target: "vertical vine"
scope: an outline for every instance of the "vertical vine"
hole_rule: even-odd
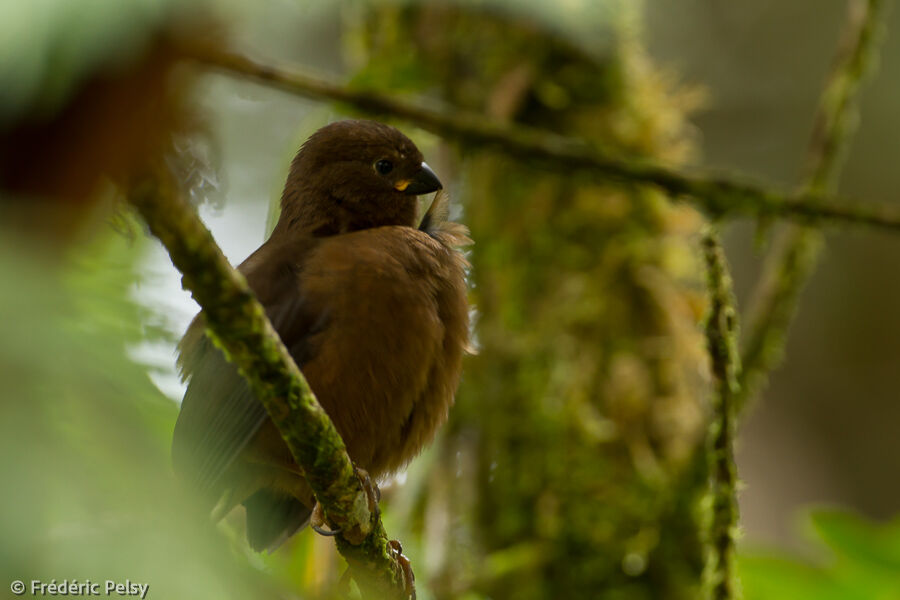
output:
[[[716,228],[711,225],[704,232],[702,242],[707,271],[710,307],[705,329],[714,389],[707,445],[707,458],[710,482],[709,504],[708,555],[704,576],[706,592],[711,600],[732,600],[739,597],[739,587],[735,563],[735,540],[738,529],[739,508],[737,498],[738,477],[734,454],[734,442],[736,426],[736,405],[740,390],[739,386],[740,360],[738,350],[738,320],[731,280],[725,255]]]
[[[834,192],[849,144],[858,123],[857,105],[859,90],[866,76],[874,70],[888,0],[849,0],[846,23],[831,73],[821,96],[808,151],[806,177],[802,187],[805,194],[821,196]],[[766,257],[763,275],[755,294],[754,305],[750,317],[750,329],[744,349],[739,403],[742,407],[763,385],[769,373],[781,361],[788,332],[803,289],[815,269],[823,243],[822,233],[814,227],[792,225],[779,237]]]

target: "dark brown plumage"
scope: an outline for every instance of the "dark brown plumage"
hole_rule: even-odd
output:
[[[416,146],[397,129],[371,121],[340,121],[318,130],[295,157],[283,192],[281,216],[270,238],[239,266],[316,395],[344,439],[353,462],[376,478],[398,469],[416,455],[446,419],[456,389],[469,331],[464,274],[465,260],[455,248],[468,242],[464,227],[443,221],[441,193],[416,229],[416,195],[440,190],[440,183],[424,162]],[[247,509],[247,537],[254,549],[274,548],[306,523],[315,500],[279,434],[238,373],[204,335],[201,314],[192,323],[180,345],[180,366],[189,383],[174,432],[173,461],[178,474],[199,488],[220,517],[241,502]]]

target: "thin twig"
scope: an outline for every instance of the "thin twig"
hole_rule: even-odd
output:
[[[351,89],[305,73],[295,67],[287,68],[258,62],[236,53],[210,48],[196,48],[191,51],[195,59],[206,65],[308,98],[341,102],[365,114],[403,119],[443,137],[473,147],[497,148],[512,156],[540,161],[567,172],[583,172],[615,181],[654,185],[718,218],[747,216],[784,218],[803,223],[838,222],[864,225],[900,232],[900,206],[855,203],[852,208],[847,201],[812,193],[792,195],[743,181],[738,177],[689,175],[639,158],[624,158],[609,150],[571,138],[523,127],[499,124],[478,114],[429,108],[375,92]]]
[[[336,537],[338,548],[350,565],[356,580],[373,589],[376,598],[403,598],[403,580],[399,568],[388,547],[388,541],[377,511],[369,511],[368,501],[338,432],[315,398],[310,388],[243,278],[229,263],[192,206],[186,202],[178,189],[164,176],[152,176],[135,183],[129,193],[129,201],[141,214],[152,232],[166,247],[174,264],[183,274],[183,284],[202,308],[209,336],[226,354],[250,384],[255,396],[265,407],[323,508],[331,526],[341,528],[342,534]]]
[[[740,362],[737,346],[737,314],[728,267],[717,231],[711,225],[704,234],[703,245],[711,305],[706,327],[707,341],[714,383],[713,414],[710,424],[707,455],[710,475],[711,521],[709,529],[709,554],[706,567],[705,579],[709,597],[715,600],[731,600],[738,597],[739,588],[735,564],[735,538],[738,526],[737,477],[734,448],[736,400],[739,393],[738,381]]]
[[[834,191],[848,146],[858,122],[857,97],[862,82],[872,69],[877,53],[885,10],[885,0],[849,0],[847,21],[831,73],[821,98],[808,153],[808,173],[803,186],[804,194],[825,195]],[[755,299],[752,323],[744,353],[741,405],[754,395],[765,381],[768,374],[782,359],[788,330],[795,314],[802,290],[814,271],[823,242],[821,231],[808,227],[791,227],[775,243],[766,258],[764,270]]]

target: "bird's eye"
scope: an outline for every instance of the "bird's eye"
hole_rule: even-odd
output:
[[[375,168],[378,173],[382,175],[385,175],[389,173],[393,170],[393,164],[390,160],[384,159],[380,159],[375,164]]]

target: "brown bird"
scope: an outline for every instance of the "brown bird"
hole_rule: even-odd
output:
[[[446,197],[440,192],[417,228],[417,195],[435,192],[443,187],[413,142],[395,128],[372,121],[348,120],[327,125],[312,135],[295,157],[281,198],[281,216],[269,239],[238,267],[342,437],[354,464],[376,478],[400,469],[427,444],[447,417],[457,385],[468,336],[468,312],[464,274],[467,262],[457,248],[468,242],[465,227],[444,221]],[[202,314],[195,317],[180,344],[179,366],[188,385],[174,432],[173,461],[177,474],[198,488],[218,518],[241,502],[246,508],[248,541],[255,550],[273,549],[307,523],[316,500],[277,430],[238,372],[205,335]]]

